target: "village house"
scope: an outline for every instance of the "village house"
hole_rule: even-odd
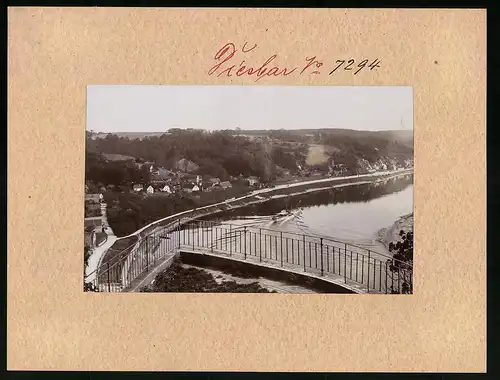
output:
[[[315,169],[311,171],[310,175],[313,176],[320,176],[324,173],[322,171],[318,169]]]
[[[154,189],[153,186],[150,185],[146,190],[147,194],[152,194],[154,193]]]
[[[169,185],[167,184],[165,184],[161,189],[160,187],[160,191],[170,194],[172,193],[172,191]]]
[[[202,181],[201,185],[200,186],[200,190],[204,192],[208,192],[213,190],[212,184],[210,182],[206,181]]]
[[[344,164],[336,164],[331,167],[332,171],[331,175],[338,176],[344,174],[347,172],[347,166]]]
[[[196,183],[198,176],[193,174],[184,174],[182,177],[182,181],[188,183]]]
[[[218,177],[216,178],[209,178],[208,181],[211,185],[211,186],[215,186],[221,182],[221,181]]]
[[[198,176],[197,174],[195,184],[199,186],[200,188],[202,184],[202,178],[199,174]]]
[[[364,159],[359,159],[358,162],[358,164],[360,168],[358,171],[360,174],[371,173],[375,172],[376,170],[369,162],[368,160]]]
[[[200,187],[196,184],[195,183],[191,190],[193,192],[198,192],[200,191]]]
[[[172,181],[167,185],[169,185],[172,192],[173,193],[177,191],[183,190],[182,189],[182,183],[178,180],[174,180],[176,181]]]
[[[406,159],[405,161],[404,159],[404,164],[405,168],[412,168],[414,164],[413,159]]]
[[[133,186],[133,190],[137,192],[139,192],[143,190],[143,186],[139,184],[134,184]]]
[[[85,197],[85,201],[91,203],[99,203],[100,199],[100,194],[86,194]]]
[[[135,164],[138,169],[140,169],[144,166],[148,168],[150,172],[153,172],[155,163],[150,161],[146,161],[148,162],[140,163],[136,162]]]
[[[174,177],[175,177],[175,174],[164,168],[159,168],[159,169],[153,172],[153,178],[156,180],[161,181],[165,181]]]
[[[232,184],[228,181],[224,181],[219,184],[219,185],[222,189],[226,190],[227,189],[232,188]]]
[[[249,182],[249,186],[256,186],[258,185],[260,181],[258,177],[254,176],[251,176],[247,178],[248,182]]]

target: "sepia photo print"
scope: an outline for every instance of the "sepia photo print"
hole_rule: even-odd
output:
[[[87,116],[85,162],[84,238],[84,292],[170,292],[413,294],[413,89],[406,86],[201,86],[94,85],[87,88]]]

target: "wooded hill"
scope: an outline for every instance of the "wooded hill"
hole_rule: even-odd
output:
[[[362,131],[342,129],[266,130],[259,131],[231,130],[208,132],[204,130],[186,129],[171,129],[164,134],[156,135],[150,132],[134,133],[133,138],[119,136],[115,134],[99,135],[87,132],[87,154],[117,154],[154,162],[167,168],[173,168],[179,160],[185,158],[199,165],[199,173],[211,175],[224,179],[241,174],[245,176],[255,175],[264,180],[273,179],[280,167],[293,171],[309,166],[306,159],[312,144],[324,146],[328,160],[323,166],[333,163],[346,165],[350,171],[356,172],[361,158],[373,163],[382,158],[390,158],[400,162],[413,158],[413,131]],[[132,177],[140,174],[130,172]]]

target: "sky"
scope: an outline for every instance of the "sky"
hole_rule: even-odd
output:
[[[409,86],[237,86],[230,85],[222,86],[117,85],[93,85],[87,87],[87,130],[98,132],[164,132],[171,128],[190,128],[214,130],[221,129],[296,129],[341,128],[374,131],[378,130],[413,129],[413,89]]]

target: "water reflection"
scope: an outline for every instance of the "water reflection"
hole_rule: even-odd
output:
[[[263,203],[252,205],[218,214],[215,218],[220,219],[236,218],[242,216],[270,215],[278,213],[284,209],[292,209],[305,208],[323,205],[332,205],[346,203],[366,203],[383,196],[398,192],[413,186],[413,175],[406,175],[398,178],[397,177],[374,183],[346,186],[297,195],[285,198],[273,199]]]
[[[307,227],[319,233],[334,237],[343,241],[354,241],[371,243],[373,239],[378,237],[378,233],[381,228],[386,228],[391,225],[401,216],[411,213],[413,208],[413,186],[409,185],[404,190],[396,190],[392,193],[379,196],[368,201],[365,200],[356,202],[341,202],[324,205],[308,207],[303,210],[300,221]]]
[[[290,210],[301,210],[294,222],[304,233],[324,235],[337,239],[375,249],[386,250],[379,242],[377,233],[380,229],[390,227],[398,217],[413,212],[413,175],[411,174],[369,183],[334,188],[277,199],[273,199],[266,202],[232,210],[216,215],[212,219],[224,220],[235,219],[248,216],[274,215],[285,209]]]

